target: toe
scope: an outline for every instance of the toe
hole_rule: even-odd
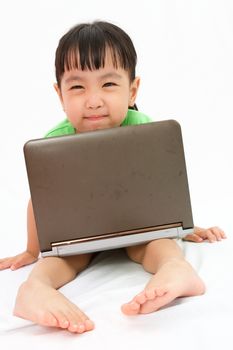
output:
[[[129,303],[127,303],[122,305],[121,309],[124,314],[129,315],[133,315],[138,314],[138,313],[140,309],[140,304],[139,304],[134,301],[133,301]]]
[[[59,327],[63,329],[67,329],[68,328],[70,323],[69,324],[69,320],[66,314],[61,311],[56,311],[54,314],[55,318],[56,316],[57,323],[57,327]]]
[[[155,292],[156,296],[157,296],[161,297],[167,293],[168,289],[166,288],[156,288]]]
[[[79,309],[75,307],[70,310],[66,312],[66,318],[68,319],[69,323],[68,327],[67,328],[70,332],[74,333],[78,333],[80,334],[86,331],[92,330],[94,327],[94,325],[92,321],[90,321],[88,317]]]
[[[88,319],[83,323],[85,323],[86,331],[89,331],[94,329],[94,323],[89,319]]]
[[[131,301],[133,302],[129,303],[129,305],[131,309],[136,311],[140,308],[140,304],[135,301]]]
[[[59,322],[59,326],[63,329],[67,329],[69,327],[70,323],[65,317],[61,317],[63,318],[60,318]]]
[[[146,290],[145,291],[145,295],[148,300],[151,300],[155,298],[156,296],[155,290],[153,289],[148,289]]]
[[[137,295],[136,296],[134,299],[137,303],[142,304],[146,302],[147,298],[145,293],[144,291],[142,292]]]
[[[70,324],[70,327],[67,329],[71,332],[81,334],[87,331],[90,331],[94,329],[94,323],[90,320],[89,319],[82,322]]]
[[[58,326],[58,322],[56,318],[52,313],[48,312],[44,312],[38,315],[38,324],[45,326],[56,327]]]
[[[82,323],[71,323],[69,327],[68,328],[69,331],[73,333],[77,333],[81,334],[81,333],[85,332],[86,328],[85,330],[85,325]]]

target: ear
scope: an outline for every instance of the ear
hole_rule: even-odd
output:
[[[63,110],[65,111],[64,104],[62,96],[61,90],[58,85],[57,83],[53,83],[55,84],[53,85],[56,92],[59,98],[62,105]]]
[[[132,107],[134,106],[138,91],[140,83],[140,77],[135,77],[134,81],[130,84],[130,91],[129,102],[129,106]]]

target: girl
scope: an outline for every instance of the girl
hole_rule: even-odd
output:
[[[140,80],[135,74],[137,57],[132,41],[124,31],[115,25],[104,22],[95,22],[91,24],[80,24],[68,31],[61,39],[57,48],[55,64],[57,81],[54,86],[67,118],[50,131],[46,136],[58,136],[95,130],[149,122],[150,118],[136,110],[135,102],[139,86]],[[71,332],[81,333],[94,329],[94,323],[81,310],[58,291],[60,287],[74,279],[78,273],[87,267],[92,258],[92,254],[81,255],[62,258],[58,257],[41,258],[35,265],[26,282],[22,284],[18,292],[15,306],[14,314],[42,325],[63,328]],[[130,315],[154,312],[178,297],[199,295],[204,293],[205,289],[204,283],[185,259],[181,250],[174,239],[160,239],[138,246],[132,246],[125,249],[129,258],[138,263],[142,264],[145,270],[151,273],[151,277],[144,289],[130,301],[122,306],[123,314]],[[32,204],[30,199],[28,207],[28,242],[26,251],[14,257],[2,259],[0,263],[0,269],[9,268],[13,270],[36,261],[39,254],[39,248],[37,233]],[[216,227],[208,229],[195,228],[194,234],[190,235],[185,239],[196,242],[201,242],[205,239],[212,241],[220,240],[225,237],[224,232]]]

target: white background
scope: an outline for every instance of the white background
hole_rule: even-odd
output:
[[[72,26],[80,22],[98,19],[111,21],[126,30],[131,37],[138,53],[138,62],[137,73],[141,78],[141,86],[137,103],[140,110],[157,120],[174,118],[180,122],[182,127],[194,219],[196,225],[208,226],[215,225],[222,226],[230,236],[231,228],[233,185],[232,153],[233,81],[233,5],[232,0],[119,0],[115,1],[105,0],[94,1],[72,0],[42,0],[38,1],[26,0],[2,0],[0,4],[0,104],[1,108],[0,119],[1,123],[0,144],[0,169],[1,247],[0,251],[2,256],[16,253],[25,248],[26,240],[26,209],[29,193],[23,154],[23,145],[28,139],[41,137],[52,127],[65,117],[52,87],[55,80],[54,69],[54,54],[60,37]]]

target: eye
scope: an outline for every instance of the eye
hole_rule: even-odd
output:
[[[84,87],[80,85],[75,85],[70,88],[72,90],[77,89],[80,90],[78,89],[83,89]]]
[[[108,87],[117,86],[117,84],[113,82],[108,82],[104,84],[103,87]]]

